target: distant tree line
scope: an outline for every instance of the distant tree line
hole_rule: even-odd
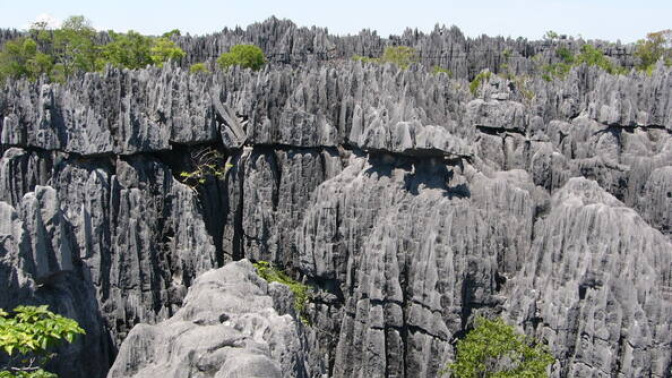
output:
[[[0,53],[0,81],[10,78],[26,78],[33,81],[45,74],[53,82],[63,82],[76,73],[102,71],[108,64],[119,68],[138,69],[151,65],[162,66],[165,62],[172,61],[178,62],[187,55],[173,40],[173,36],[180,36],[180,32],[177,28],[157,37],[146,36],[132,30],[125,33],[110,31],[106,34],[98,33],[84,16],[69,16],[58,29],[49,29],[46,23],[34,23],[28,33],[5,43]],[[228,52],[221,55],[217,62],[223,68],[233,65],[238,65],[256,70],[265,64],[265,58],[261,49],[253,45],[236,45]],[[192,73],[209,72],[205,63],[196,63],[189,68]]]
[[[35,23],[28,32],[6,42],[0,51],[0,81],[9,78],[27,78],[33,81],[45,74],[52,82],[63,82],[72,76],[81,72],[101,71],[108,65],[121,68],[138,69],[151,65],[160,66],[169,61],[181,62],[187,54],[173,41],[181,34],[177,28],[158,37],[146,36],[132,30],[125,33],[110,31],[99,33],[84,16],[71,16],[64,21],[60,28],[51,30],[46,23]],[[542,55],[533,56],[539,63],[534,71],[546,80],[565,77],[573,66],[585,64],[599,67],[611,74],[625,74],[628,70],[610,59],[599,48],[585,43],[576,55],[565,46],[558,45],[553,49],[560,62],[542,65]],[[634,54],[637,59],[636,69],[650,73],[660,59],[668,66],[672,66],[672,29],[647,34],[646,38],[636,42]],[[218,67],[225,69],[232,65],[257,70],[267,63],[263,51],[255,45],[241,44],[220,55],[216,62]],[[386,47],[381,57],[352,56],[355,60],[380,64],[391,63],[405,69],[420,61],[418,52],[411,47],[406,46]],[[214,66],[201,62],[190,65],[189,71],[194,74],[208,74]],[[512,52],[506,48],[502,53],[501,74],[510,76],[508,61]],[[549,30],[543,37],[553,45],[561,42],[558,33]],[[453,75],[448,69],[437,66],[432,68],[432,73]]]

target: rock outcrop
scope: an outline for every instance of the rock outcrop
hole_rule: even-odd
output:
[[[518,73],[529,72],[527,56],[554,46],[507,40],[494,49],[496,39],[466,40],[458,30],[438,28],[428,36],[409,32],[397,40],[383,40],[368,31],[354,37],[333,37],[321,29],[301,29],[283,21],[272,21],[201,38],[179,38],[192,60],[211,58],[226,46],[255,38],[273,62],[257,72],[235,68],[210,74],[191,74],[174,64],[134,71],[114,69],[78,76],[64,84],[8,80],[0,94],[0,232],[0,307],[9,308],[19,303],[46,303],[83,324],[88,334],[53,363],[54,370],[67,377],[104,377],[119,351],[120,355],[110,375],[181,375],[207,371],[208,376],[279,374],[283,376],[433,376],[454,357],[454,341],[469,329],[476,314],[499,315],[550,345],[558,361],[551,370],[554,376],[666,377],[671,367],[670,295],[672,258],[672,71],[661,64],[650,74],[610,75],[594,67],[574,67],[563,81],[529,77],[507,80],[497,75],[502,49],[511,47]],[[244,259],[271,261],[313,287],[314,294],[307,308],[308,326],[287,314],[286,290],[257,279],[248,263],[231,263]],[[376,55],[390,42],[422,47],[422,64],[401,71],[398,67],[340,60],[353,54]],[[477,66],[494,72],[472,93],[466,80]],[[455,80],[427,69],[437,61],[453,70]],[[236,371],[247,362],[258,362],[259,371]],[[195,342],[204,334],[219,336]],[[304,56],[312,50],[320,59]]]
[[[302,324],[294,315],[279,313],[277,309],[293,309],[293,297],[288,287],[275,283],[270,284],[256,276],[255,270],[248,260],[231,263],[220,269],[206,272],[195,281],[184,301],[184,306],[171,318],[155,325],[138,325],[128,335],[108,376],[112,378],[133,377],[180,377],[191,376],[224,378],[231,377],[267,378],[319,376],[311,365]]]

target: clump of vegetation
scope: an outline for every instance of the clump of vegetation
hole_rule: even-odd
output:
[[[195,63],[190,66],[190,73],[194,74],[199,73],[210,73],[205,63]]]
[[[231,66],[240,66],[244,68],[250,68],[255,71],[260,69],[265,63],[265,57],[262,50],[258,46],[252,45],[240,44],[232,47],[227,53],[224,53],[217,59],[217,63],[223,68],[227,68]]]
[[[419,58],[417,53],[415,49],[411,47],[405,46],[398,46],[396,47],[386,47],[384,51],[382,58],[381,56],[382,63],[392,63],[396,65],[402,69],[407,69],[411,64],[419,62]]]
[[[572,67],[578,66],[584,64],[591,66],[596,66],[611,74],[627,74],[627,69],[618,65],[613,63],[607,56],[605,56],[602,50],[590,44],[583,45],[579,54],[575,55],[566,47],[560,47],[554,52],[561,61],[557,63],[544,65],[541,69],[542,73],[541,77],[547,81],[551,81],[556,78],[565,79]]]
[[[259,261],[254,264],[259,276],[269,282],[278,282],[288,286],[294,295],[294,308],[303,323],[308,324],[309,322],[306,312],[306,307],[309,301],[310,295],[310,287],[293,279],[281,270],[276,268],[266,261]]]
[[[556,56],[560,58],[561,59],[563,63],[571,65],[575,62],[574,56],[570,50],[566,47],[562,47],[558,48],[555,52]]]
[[[589,66],[596,66],[611,74],[622,74],[627,73],[627,69],[618,65],[612,63],[612,61],[604,55],[603,51],[589,44],[587,44],[582,46],[580,54],[576,55],[575,64],[578,65],[585,64]]]
[[[105,44],[99,44],[97,32],[84,16],[72,16],[65,20],[59,29],[49,30],[46,23],[37,23],[33,25],[28,35],[5,43],[0,54],[0,81],[9,78],[26,78],[33,81],[45,74],[51,81],[62,82],[78,72],[90,72],[102,70],[108,63],[121,68],[136,69],[154,64],[161,66],[165,61],[181,59],[186,54],[169,38],[180,33],[177,29],[158,38],[148,37],[133,31],[122,33],[108,32],[111,41]]]
[[[356,61],[361,61],[365,63],[373,63],[382,64],[391,63],[396,65],[400,68],[406,70],[411,64],[419,62],[419,58],[417,52],[414,48],[406,46],[401,46],[391,47],[386,47],[382,56],[378,58],[372,58],[355,55],[351,58]]]
[[[471,82],[469,86],[471,93],[475,96],[479,88],[491,79],[491,72],[486,70],[484,71],[483,71],[477,75],[475,77]]]
[[[555,360],[545,347],[539,344],[534,340],[516,332],[513,326],[508,325],[501,319],[489,320],[479,316],[475,321],[475,328],[467,334],[466,338],[459,340],[457,344],[456,361],[448,365],[442,374],[449,373],[452,378],[509,377],[526,377],[535,378],[547,377],[547,369]]]
[[[637,67],[639,70],[651,73],[656,64],[659,59],[663,58],[665,65],[672,66],[672,29],[669,29],[647,34],[646,39],[639,40],[636,45],[636,49],[634,54],[639,60]]]
[[[560,35],[556,32],[552,30],[548,30],[550,31],[546,31],[543,37],[543,39],[551,42],[552,43],[560,38]]]
[[[117,67],[123,67],[131,69],[136,69],[143,68],[153,63],[151,56],[151,49],[152,45],[150,39],[132,30],[125,34],[122,33],[108,32],[113,41],[104,46],[101,52],[105,62]]]
[[[173,41],[166,37],[161,37],[154,40],[153,45],[150,49],[150,56],[153,63],[160,67],[162,66],[164,62],[171,61],[169,60],[178,61],[185,57],[186,53],[180,48],[176,46],[176,45]]]
[[[54,66],[51,57],[38,51],[36,42],[30,38],[20,38],[18,39],[6,42],[0,54],[0,80],[9,77],[26,77],[31,80],[35,80],[44,72],[50,72]]]
[[[181,36],[181,31],[178,29],[173,29],[173,30],[166,32],[163,35],[162,33],[162,37],[170,39],[171,38],[174,36],[178,36],[177,37]]]
[[[206,147],[191,153],[191,163],[194,168],[192,171],[182,171],[179,175],[180,179],[186,184],[192,187],[206,183],[208,177],[222,178],[233,165],[225,162],[224,156],[218,151],[212,148]]]
[[[452,71],[448,69],[438,66],[433,66],[432,71],[432,73],[436,75],[437,74],[443,73],[447,75],[450,79],[453,76]]]
[[[5,378],[19,377],[24,378],[52,378],[58,376],[44,370],[43,366],[56,355],[52,350],[64,341],[72,343],[77,335],[82,335],[86,333],[74,320],[55,314],[48,310],[48,306],[18,306],[10,313],[0,310],[0,350],[7,354],[8,358],[0,368],[0,377]]]

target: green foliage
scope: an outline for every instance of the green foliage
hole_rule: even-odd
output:
[[[475,322],[475,327],[465,338],[457,342],[457,359],[455,363],[449,364],[443,373],[450,372],[452,378],[475,378],[479,377],[498,378],[529,377],[527,378],[547,377],[546,368],[554,362],[552,355],[542,346],[530,339],[516,332],[514,328],[500,319],[490,320],[479,316]]]
[[[210,72],[205,64],[206,63],[195,63],[190,66],[190,73],[194,74],[199,73],[210,73]]]
[[[548,40],[552,41],[551,42],[556,40],[559,39],[559,35],[557,32],[550,30],[548,31],[546,31],[543,37],[543,39]]]
[[[171,60],[179,60],[183,58],[186,54],[182,49],[176,46],[174,42],[166,37],[161,37],[153,40],[153,45],[150,49],[151,59],[157,66],[161,67],[164,62]]]
[[[574,63],[574,56],[570,50],[566,47],[562,47],[558,48],[555,52],[556,56],[560,58],[562,62],[569,65]]]
[[[12,372],[8,371],[0,371],[0,378],[57,378],[57,375],[44,370],[37,368],[39,369],[28,372],[24,371],[16,371]]]
[[[0,378],[11,377],[49,378],[57,376],[41,369],[54,355],[51,350],[65,341],[72,343],[77,335],[86,334],[76,321],[48,311],[48,306],[17,306],[11,314],[0,309],[0,349],[10,357],[0,373]]]
[[[565,79],[572,67],[584,64],[591,66],[597,66],[611,74],[627,74],[627,69],[618,65],[613,63],[601,50],[589,44],[585,44],[578,55],[574,56],[568,48],[564,47],[558,48],[555,52],[556,56],[561,59],[560,63],[548,64],[541,66],[541,77],[547,81],[551,81],[556,78]]]
[[[208,147],[207,147],[191,152],[191,163],[194,168],[191,172],[183,171],[178,175],[182,182],[193,187],[207,183],[207,177],[223,178],[226,173],[233,165],[224,162],[225,160],[223,155],[218,151]]]
[[[79,71],[87,72],[96,70],[99,56],[99,50],[95,42],[96,31],[84,16],[71,16],[64,21],[61,28],[53,32],[51,42],[51,54],[56,62],[58,62],[58,71],[62,76],[56,79],[64,79]]]
[[[72,16],[64,21],[60,29],[48,30],[44,23],[34,24],[30,32],[30,38],[21,38],[7,42],[0,53],[0,79],[24,77],[35,81],[40,75],[45,74],[53,81],[62,81],[79,72],[90,72],[103,69],[107,63],[122,68],[137,69],[153,64],[160,66],[168,60],[179,60],[186,54],[170,40],[170,36],[179,35],[179,30],[176,29],[159,38],[146,37],[136,32],[120,33],[109,31],[111,42],[101,46],[97,41],[97,33],[85,16]]]
[[[551,81],[555,78],[565,79],[567,75],[571,69],[572,65],[565,63],[558,63],[552,64],[542,66],[542,78],[546,81]]]
[[[131,69],[136,69],[143,68],[153,63],[151,52],[152,43],[151,39],[131,30],[124,34],[111,31],[109,33],[112,41],[103,47],[102,52],[105,62],[121,68],[123,67]]]
[[[637,41],[636,48],[634,55],[640,60],[637,66],[639,70],[650,72],[660,58],[663,58],[667,67],[672,65],[672,29],[668,29],[657,32],[648,33],[646,39]]]
[[[582,46],[580,54],[576,56],[576,64],[578,65],[585,64],[589,66],[596,66],[611,74],[623,74],[628,72],[624,68],[614,64],[604,54],[601,50],[589,44],[586,44]]]
[[[407,69],[411,64],[419,62],[419,58],[415,49],[411,47],[405,46],[399,46],[395,47],[386,47],[384,51],[382,58],[381,56],[382,63],[392,63],[398,66],[402,69]]]
[[[353,61],[359,61],[363,63],[379,63],[379,59],[375,58],[368,57],[357,55],[353,55],[352,58]]]
[[[163,34],[162,37],[171,39],[174,36],[181,36],[181,31],[178,29],[174,29],[170,31]]]
[[[306,316],[306,305],[308,304],[310,296],[310,287],[293,279],[282,271],[272,266],[269,262],[263,261],[253,263],[259,276],[269,282],[278,282],[288,286],[294,295],[294,307],[302,322],[308,324],[308,319]]]
[[[21,38],[6,42],[0,54],[0,79],[26,77],[32,80],[37,79],[41,74],[50,72],[53,66],[53,62],[50,57],[42,53],[37,50],[37,44],[32,38]]]
[[[433,66],[432,71],[433,74],[438,74],[442,73],[446,74],[449,78],[452,77],[452,71],[448,69],[438,66]]]
[[[242,45],[236,45],[231,48],[228,53],[224,53],[217,59],[217,63],[223,68],[227,68],[231,66],[240,66],[244,68],[250,68],[253,70],[259,70],[265,63],[265,57],[262,50],[257,46],[240,44]]]
[[[382,56],[378,58],[373,58],[356,55],[351,58],[356,61],[360,61],[364,63],[371,63],[382,64],[391,63],[396,65],[402,69],[407,69],[411,64],[419,62],[419,58],[415,49],[405,46],[398,46],[396,47],[386,47]]]
[[[489,81],[489,80],[491,76],[491,72],[489,71],[483,71],[477,75],[476,76],[471,82],[469,86],[471,93],[475,96],[479,88],[484,84]]]

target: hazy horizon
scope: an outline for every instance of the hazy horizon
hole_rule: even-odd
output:
[[[184,34],[201,35],[218,32],[224,28],[246,27],[254,22],[261,22],[272,16],[290,20],[302,27],[326,27],[332,35],[356,34],[365,29],[375,30],[382,37],[402,34],[407,27],[429,33],[435,25],[456,26],[469,38],[484,35],[517,38],[540,39],[548,29],[570,36],[630,43],[645,37],[648,32],[671,28],[669,16],[672,12],[672,4],[659,0],[642,1],[635,3],[622,0],[592,0],[590,4],[580,0],[553,1],[543,0],[514,0],[506,1],[482,0],[477,5],[461,1],[423,2],[411,7],[398,1],[374,2],[356,2],[348,0],[327,4],[319,4],[306,1],[229,1],[222,3],[199,0],[187,4],[173,0],[160,2],[155,0],[132,3],[126,0],[107,5],[76,0],[64,0],[57,2],[37,1],[13,5],[12,10],[0,12],[0,28],[25,29],[40,16],[53,19],[56,24],[71,15],[85,15],[97,30],[138,31],[145,34],[158,35],[173,29],[180,29]]]

